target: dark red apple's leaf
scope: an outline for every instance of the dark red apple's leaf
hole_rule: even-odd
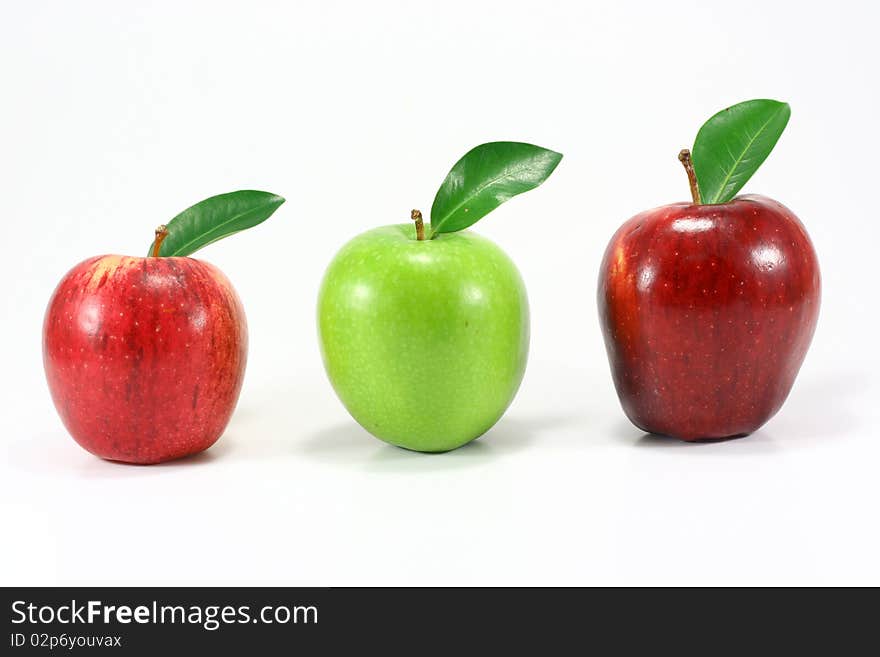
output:
[[[250,190],[243,190],[210,197],[183,211],[166,224],[167,234],[160,245],[159,256],[187,256],[213,242],[261,223],[275,212],[286,199],[272,193]],[[153,255],[153,244],[147,254]]]
[[[452,168],[437,193],[431,209],[431,230],[432,236],[438,233],[454,232],[467,228],[497,207],[514,196],[533,189],[546,180],[562,159],[562,154],[530,144],[515,142],[491,142],[476,147],[463,156]]]
[[[718,112],[701,127],[694,144],[692,157],[702,202],[708,204],[726,203],[734,197],[765,160],[777,142],[788,122],[790,115],[790,107],[787,103],[765,99],[757,99],[743,102]]]

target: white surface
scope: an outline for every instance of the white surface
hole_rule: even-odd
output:
[[[876,3],[720,3],[326,2],[7,2],[0,11],[0,185],[4,218],[2,427],[0,584],[880,584],[877,287],[878,48]],[[676,158],[706,117],[724,106],[754,96],[790,101],[793,117],[776,150],[745,190],[770,195],[792,208],[808,226],[823,266],[824,296],[817,335],[789,401],[764,429],[744,440],[697,446],[643,437],[623,416],[613,390],[595,311],[595,284],[602,251],[616,226],[642,209],[688,198],[687,182]],[[443,456],[408,453],[373,440],[348,417],[325,379],[316,343],[314,308],[319,279],[335,250],[356,233],[381,224],[407,221],[411,207],[426,210],[451,163],[475,144],[496,139],[530,140],[567,155],[547,185],[502,207],[476,228],[506,250],[521,269],[531,296],[533,341],[524,386],[503,421],[473,445]],[[241,188],[268,189],[289,199],[268,223],[201,252],[235,283],[248,313],[251,336],[249,367],[239,407],[222,441],[202,456],[165,466],[133,467],[101,462],[70,440],[52,407],[41,368],[40,337],[43,309],[55,284],[74,263],[102,252],[142,255],[157,224],[205,196]]]

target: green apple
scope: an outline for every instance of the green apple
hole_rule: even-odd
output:
[[[318,303],[319,338],[323,359],[330,381],[346,409],[371,434],[391,444],[418,451],[441,452],[457,448],[482,435],[498,421],[512,401],[524,376],[529,344],[529,312],[525,286],[514,264],[497,245],[464,229],[515,194],[534,188],[546,179],[561,159],[560,154],[527,144],[500,141],[475,148],[455,165],[438,193],[431,211],[431,225],[427,235],[419,211],[413,211],[414,224],[384,226],[361,234],[345,245],[332,261],[321,284]]]
[[[433,240],[417,240],[413,225],[392,225],[368,231],[349,242],[330,264],[319,295],[319,330],[324,361],[334,389],[352,416],[373,435],[395,445],[421,451],[446,451],[460,446],[483,434],[496,423],[513,399],[524,375],[529,341],[529,313],[525,287],[515,265],[493,242],[467,231],[439,235]]]

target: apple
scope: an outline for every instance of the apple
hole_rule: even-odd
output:
[[[432,240],[416,240],[413,225],[392,225],[368,231],[349,242],[330,264],[319,292],[319,321],[322,353],[332,385],[350,414],[372,434],[392,444],[420,451],[449,451],[483,434],[497,422],[513,399],[524,375],[529,343],[529,313],[525,286],[513,262],[492,242],[468,231],[443,234]]]
[[[87,259],[72,269],[59,284],[49,304],[44,323],[44,364],[51,394],[63,422],[76,441],[88,451],[105,459],[135,463],[158,463],[207,449],[220,437],[234,410],[243,382],[247,352],[247,329],[243,308],[229,281],[215,266],[192,258],[104,256]]]
[[[497,142],[474,148],[455,165],[432,205],[430,230],[426,230],[419,211],[411,213],[416,224],[390,225],[365,232],[348,242],[330,263],[318,294],[318,323],[321,352],[330,382],[346,409],[372,435],[391,444],[423,452],[443,452],[459,447],[484,434],[501,418],[515,396],[524,375],[529,345],[529,312],[525,286],[513,262],[493,242],[464,229],[511,196],[536,187],[552,172],[562,155],[526,144]]]
[[[790,210],[767,197],[748,195],[704,204],[689,151],[681,152],[690,179],[695,202],[667,205],[634,216],[617,231],[607,248],[600,270],[598,297],[599,313],[614,383],[625,414],[641,430],[691,441],[734,437],[753,433],[778,411],[789,394],[815,331],[820,303],[820,275],[816,254],[804,226]],[[714,190],[708,182],[701,191],[704,199]]]
[[[254,206],[249,225],[263,221],[284,199],[248,191],[214,197],[192,207],[158,230],[151,257],[107,255],[90,258],[75,266],[60,282],[48,304],[43,327],[43,356],[48,385],[56,408],[70,434],[84,449],[107,460],[141,464],[159,463],[205,450],[221,436],[236,406],[243,381],[247,356],[247,328],[243,306],[226,276],[214,265],[188,257],[159,255],[164,245],[170,255],[190,252],[202,244],[244,228],[223,223],[231,216],[241,217],[241,208]]]

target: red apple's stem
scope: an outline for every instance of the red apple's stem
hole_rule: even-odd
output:
[[[697,180],[692,160],[690,149],[682,149],[678,156],[686,171],[688,177],[693,203],[698,205],[701,204],[701,198]]]
[[[155,238],[151,255],[153,257],[159,257],[160,248],[162,243],[168,234],[167,228],[164,224],[157,227],[155,231]]]
[[[415,223],[416,232],[416,236],[417,240],[421,241],[425,240],[425,233],[423,219],[422,214],[418,209],[413,209],[411,213],[411,218]]]

